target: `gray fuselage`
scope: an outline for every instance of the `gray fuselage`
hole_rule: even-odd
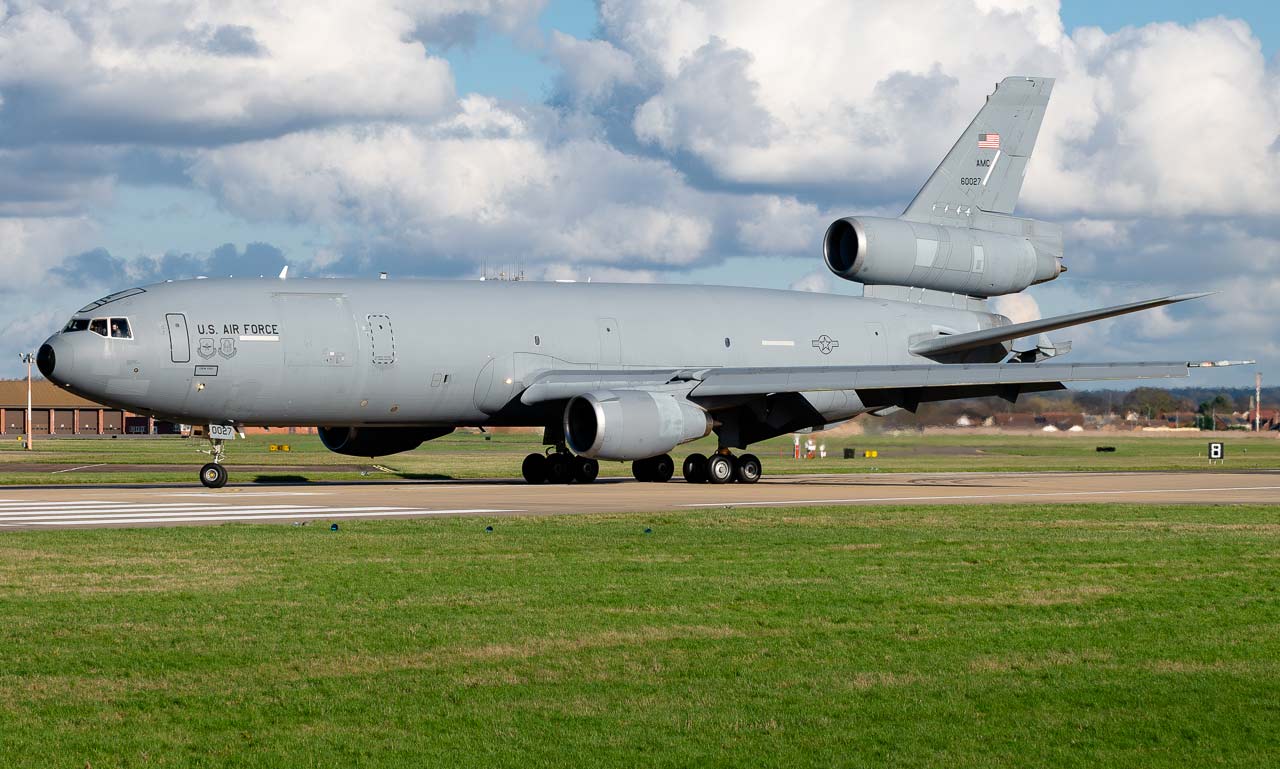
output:
[[[974,331],[1008,322],[1000,315],[905,302],[777,290],[700,286],[479,281],[310,279],[182,280],[149,286],[142,292],[77,313],[72,319],[126,318],[132,338],[106,338],[89,330],[63,331],[49,340],[57,361],[53,378],[70,389],[114,406],[183,422],[249,425],[542,425],[548,417],[545,408],[522,407],[517,395],[538,371],[584,369],[680,369],[929,363],[905,351],[913,335]],[[852,391],[815,396],[814,407],[831,422],[865,411]]]

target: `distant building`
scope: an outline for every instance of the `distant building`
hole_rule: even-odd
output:
[[[75,395],[43,379],[32,381],[32,435],[111,435],[134,434],[179,434],[182,428],[175,423],[158,420],[102,405]],[[23,380],[0,380],[0,436],[9,437],[26,434],[27,381]]]
[[[174,435],[185,434],[184,426],[113,408],[79,397],[43,379],[34,379],[32,383],[32,431],[34,436],[63,435]],[[27,383],[25,379],[15,380],[0,380],[0,437],[9,438],[25,434]],[[254,434],[277,432],[287,434],[315,434],[315,427],[277,428],[247,427],[244,432]]]

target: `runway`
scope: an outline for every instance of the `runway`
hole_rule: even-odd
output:
[[[1034,473],[959,473],[778,476],[753,485],[696,485],[680,482],[653,484],[605,478],[591,485],[535,486],[508,480],[339,483],[233,486],[211,492],[198,486],[79,486],[0,488],[0,529],[29,529],[259,523],[431,517],[435,516],[655,512],[711,507],[791,507],[821,505],[899,504],[904,505],[1070,503],[1214,504],[1227,503],[1275,504],[1280,497],[1280,471],[1234,472]]]

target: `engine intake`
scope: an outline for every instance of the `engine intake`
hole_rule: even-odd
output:
[[[317,431],[323,445],[332,452],[350,456],[375,457],[410,451],[420,446],[423,442],[453,433],[453,427],[365,427],[341,426],[337,427],[318,427]]]
[[[564,432],[569,448],[576,453],[593,458],[609,460],[631,460],[644,459],[667,453],[677,445],[703,437],[711,431],[712,423],[706,412],[683,397],[662,393],[632,390],[593,392],[578,396],[569,401],[564,414]]]
[[[1060,228],[1033,220],[1007,218],[1001,224],[1014,225],[1026,232],[1024,236],[973,228],[934,225],[902,220],[871,217],[851,217],[838,220],[828,227],[823,240],[824,260],[831,271],[842,278],[868,285],[908,286],[985,297],[1016,293],[1034,284],[1052,280],[1062,272]]]

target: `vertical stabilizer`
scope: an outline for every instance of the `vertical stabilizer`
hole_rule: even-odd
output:
[[[928,221],[939,211],[971,208],[991,213],[1012,214],[1017,202],[1028,162],[1032,153],[1054,83],[1052,78],[1030,77],[1008,77],[998,84],[995,91],[905,211],[902,218],[922,222]]]

